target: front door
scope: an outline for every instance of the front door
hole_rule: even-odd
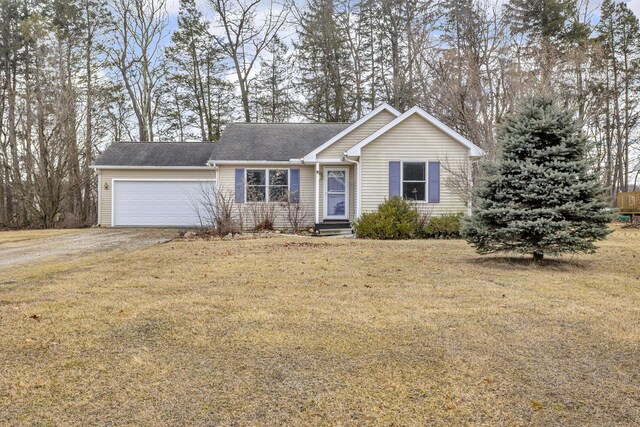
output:
[[[324,168],[324,209],[325,219],[347,219],[349,210],[348,202],[349,200],[348,190],[349,186],[348,179],[348,167],[331,167],[329,166]]]

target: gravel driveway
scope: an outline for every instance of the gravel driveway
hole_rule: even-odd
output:
[[[70,257],[83,257],[96,252],[117,250],[126,251],[135,250],[170,240],[177,235],[177,230],[159,229],[99,229],[95,228],[73,231],[67,234],[48,236],[41,231],[37,232],[24,231],[7,233],[16,233],[17,237],[6,242],[0,241],[0,273],[4,270],[26,266],[31,266],[35,263],[49,262]]]

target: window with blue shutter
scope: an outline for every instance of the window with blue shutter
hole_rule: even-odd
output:
[[[401,196],[401,162],[397,161],[389,161],[389,196]]]
[[[440,162],[428,162],[428,180],[429,184],[428,189],[428,203],[440,203]]]

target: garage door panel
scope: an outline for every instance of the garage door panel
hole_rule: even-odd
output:
[[[197,210],[202,210],[200,203],[203,191],[210,191],[215,184],[211,181],[137,181],[115,180],[113,188],[113,225],[120,226],[201,226]]]

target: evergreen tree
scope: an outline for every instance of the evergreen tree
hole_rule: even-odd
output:
[[[496,162],[485,166],[486,176],[477,191],[478,205],[472,217],[466,221],[462,231],[465,238],[479,253],[510,252],[533,254],[534,260],[538,261],[543,259],[544,254],[556,255],[564,253],[594,252],[596,248],[593,242],[605,238],[609,232],[607,225],[611,218],[605,209],[607,205],[602,197],[603,190],[587,156],[587,141],[569,111],[560,108],[550,96],[535,96],[527,99],[511,116],[507,117],[498,131],[499,154]]]
[[[233,89],[223,79],[228,70],[223,61],[223,53],[216,45],[203,15],[196,6],[195,0],[180,0],[180,9],[178,17],[178,27],[172,36],[172,43],[166,50],[166,57],[168,61],[168,76],[163,92],[167,100],[161,108],[163,119],[168,122],[169,132],[181,138],[187,136],[206,141],[218,141],[221,131],[220,126],[230,117],[232,104],[222,112],[222,118],[218,114],[219,94],[226,98],[227,93],[232,93]],[[186,130],[196,128],[200,131],[195,136]]]
[[[345,13],[334,0],[309,0],[308,9],[301,15],[298,31],[299,42],[296,46],[300,75],[300,92],[305,97],[305,102],[302,108],[302,113],[310,120],[332,122],[346,122],[351,120],[354,108],[351,90],[352,82],[350,74],[351,67],[345,29],[340,23],[344,21],[341,15]]]
[[[567,21],[575,10],[576,6],[576,0],[510,0],[506,5],[508,15],[511,21],[514,31],[532,36],[536,38],[549,39],[557,39],[562,37],[566,30]]]
[[[512,31],[517,34],[522,34],[527,37],[529,47],[538,58],[540,77],[542,82],[550,87],[555,65],[563,56],[561,52],[565,37],[572,31],[569,18],[576,15],[576,0],[511,0],[505,5],[507,17],[511,24]]]
[[[291,61],[287,55],[288,49],[286,45],[276,36],[269,45],[267,49],[271,56],[271,59],[262,59],[260,71],[256,77],[256,81],[255,86],[256,90],[254,116],[256,121],[275,122],[285,122],[289,120],[292,114],[291,107],[293,103],[292,84],[293,73]]]

